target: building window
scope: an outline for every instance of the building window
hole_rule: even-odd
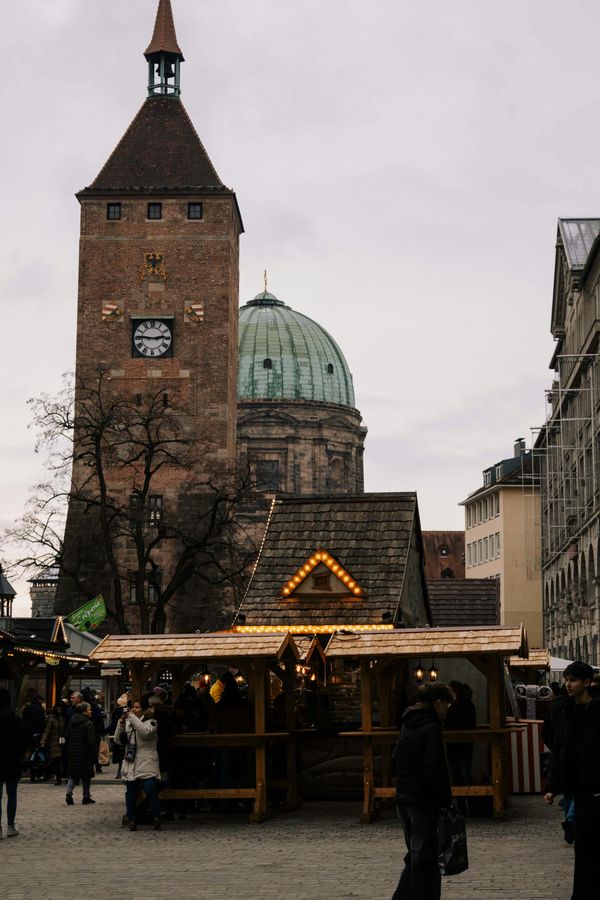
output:
[[[477,551],[478,561],[479,563],[483,562],[483,543],[481,539],[477,541]]]
[[[445,545],[441,547],[439,552],[441,557],[449,557],[450,553],[449,548]]]
[[[147,218],[150,220],[162,220],[162,203],[148,203],[147,214]]]
[[[160,573],[156,572],[148,577],[148,605],[156,605],[159,599],[161,592],[161,577]]]
[[[273,367],[272,359],[270,358],[265,358],[263,361],[263,368],[269,370],[271,370]]]
[[[495,494],[494,496],[495,504],[495,514],[497,517],[500,513],[499,505],[499,494]]]
[[[335,374],[334,373],[334,368],[333,364],[329,363],[328,365],[327,363],[327,373],[331,375]]]
[[[483,538],[483,543],[484,561],[487,562],[489,557],[488,556],[488,538]]]
[[[280,475],[279,472],[279,460],[262,459],[256,461],[255,474],[256,472],[256,489],[260,491],[273,492],[277,492],[279,488]]]
[[[496,558],[500,558],[501,553],[500,542],[500,533],[496,533],[495,537],[496,553]]]
[[[330,573],[323,573],[321,574],[316,574],[312,576],[312,590],[317,591],[331,592]]]
[[[491,472],[492,471],[488,470],[483,473],[484,475],[484,486],[489,486],[491,483]]]
[[[187,215],[189,220],[201,220],[203,217],[203,204],[200,202],[195,202],[193,203],[188,203],[188,213]]]
[[[454,578],[454,574],[453,570],[449,567],[447,567],[442,570],[441,574],[441,578],[444,579],[450,579]]]
[[[107,219],[113,221],[121,219],[121,209],[122,211],[121,203],[107,203]]]
[[[153,496],[149,496],[148,501],[148,521],[150,525],[157,526],[159,525],[162,519],[163,507],[163,498],[159,495],[155,495]]]
[[[502,464],[500,464],[496,466],[496,480],[500,480],[502,477]]]
[[[136,578],[135,574],[131,574],[129,581],[129,601],[132,605],[137,603],[137,589]]]

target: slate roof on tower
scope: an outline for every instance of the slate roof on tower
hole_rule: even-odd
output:
[[[419,622],[409,623],[424,626],[431,622],[422,563],[422,544],[416,493],[368,493],[360,495],[294,497],[275,500],[255,570],[240,610],[245,626],[289,627],[293,632],[294,626],[369,625],[382,623],[382,613],[389,612],[394,622],[406,614],[406,602],[412,602]],[[327,551],[361,588],[360,596],[335,592],[310,596],[297,590],[287,597],[282,590],[297,570],[319,550]]]
[[[183,55],[178,43],[176,33],[173,14],[170,0],[160,0],[152,40],[144,55],[148,58],[155,54],[163,52],[179,56],[182,62],[184,59]]]
[[[122,193],[158,193],[221,192],[231,194],[231,190],[223,185],[181,101],[177,98],[153,95],[146,100],[92,185],[84,189],[79,195]]]

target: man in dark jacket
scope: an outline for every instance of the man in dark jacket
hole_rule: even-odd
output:
[[[83,789],[83,798],[82,803],[86,805],[95,803],[90,794],[90,784],[93,777],[97,758],[97,749],[95,731],[91,717],[92,713],[91,706],[85,702],[81,702],[77,707],[69,723],[66,734],[67,773],[68,779],[66,797],[67,805],[74,805],[73,788],[81,782]]]
[[[596,857],[597,849],[600,844],[600,699],[593,697],[590,688],[594,670],[584,662],[576,661],[567,666],[563,674],[568,697],[557,718],[552,742],[550,775],[544,800],[551,805],[557,792],[573,796],[575,807],[575,862],[573,894],[571,900],[598,900],[598,869]]]
[[[5,689],[0,689],[0,839],[2,838],[1,821],[1,810],[3,787],[6,786],[7,800],[7,837],[13,837],[19,834],[15,826],[15,820],[17,805],[17,790],[18,782],[21,776],[21,765],[27,742],[22,720],[11,707],[11,700],[9,692]]]
[[[441,732],[441,724],[453,699],[450,689],[440,682],[422,685],[418,691],[418,702],[404,712],[400,734],[394,753],[396,773],[396,798],[398,814],[402,822],[407,849],[404,868],[392,900],[439,900],[441,893],[441,877],[438,864],[438,849],[437,828],[440,809],[450,806],[452,800],[449,777]]]

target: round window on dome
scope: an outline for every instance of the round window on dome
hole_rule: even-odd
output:
[[[334,374],[334,368],[333,364],[329,363],[327,365],[327,373],[331,375]]]
[[[270,358],[265,358],[263,361],[263,368],[266,369],[271,370],[273,367],[272,359]]]

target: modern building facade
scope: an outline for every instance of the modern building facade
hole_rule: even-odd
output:
[[[540,505],[539,477],[533,472],[531,451],[526,451],[524,441],[518,440],[515,444],[513,457],[501,460],[483,472],[483,485],[461,502],[465,509],[465,552],[466,578],[494,578],[500,583],[500,624],[516,626],[522,622],[526,627],[531,648],[543,646],[542,612]]]
[[[542,476],[542,535],[545,644],[556,657],[582,659],[594,665],[600,665],[599,631],[600,627],[600,573],[598,568],[600,549],[600,423],[599,410],[600,388],[600,219],[576,218],[558,220],[551,327],[556,346],[550,364],[553,375],[552,385],[547,394],[548,406],[547,419],[540,431],[535,448],[536,464]]]

